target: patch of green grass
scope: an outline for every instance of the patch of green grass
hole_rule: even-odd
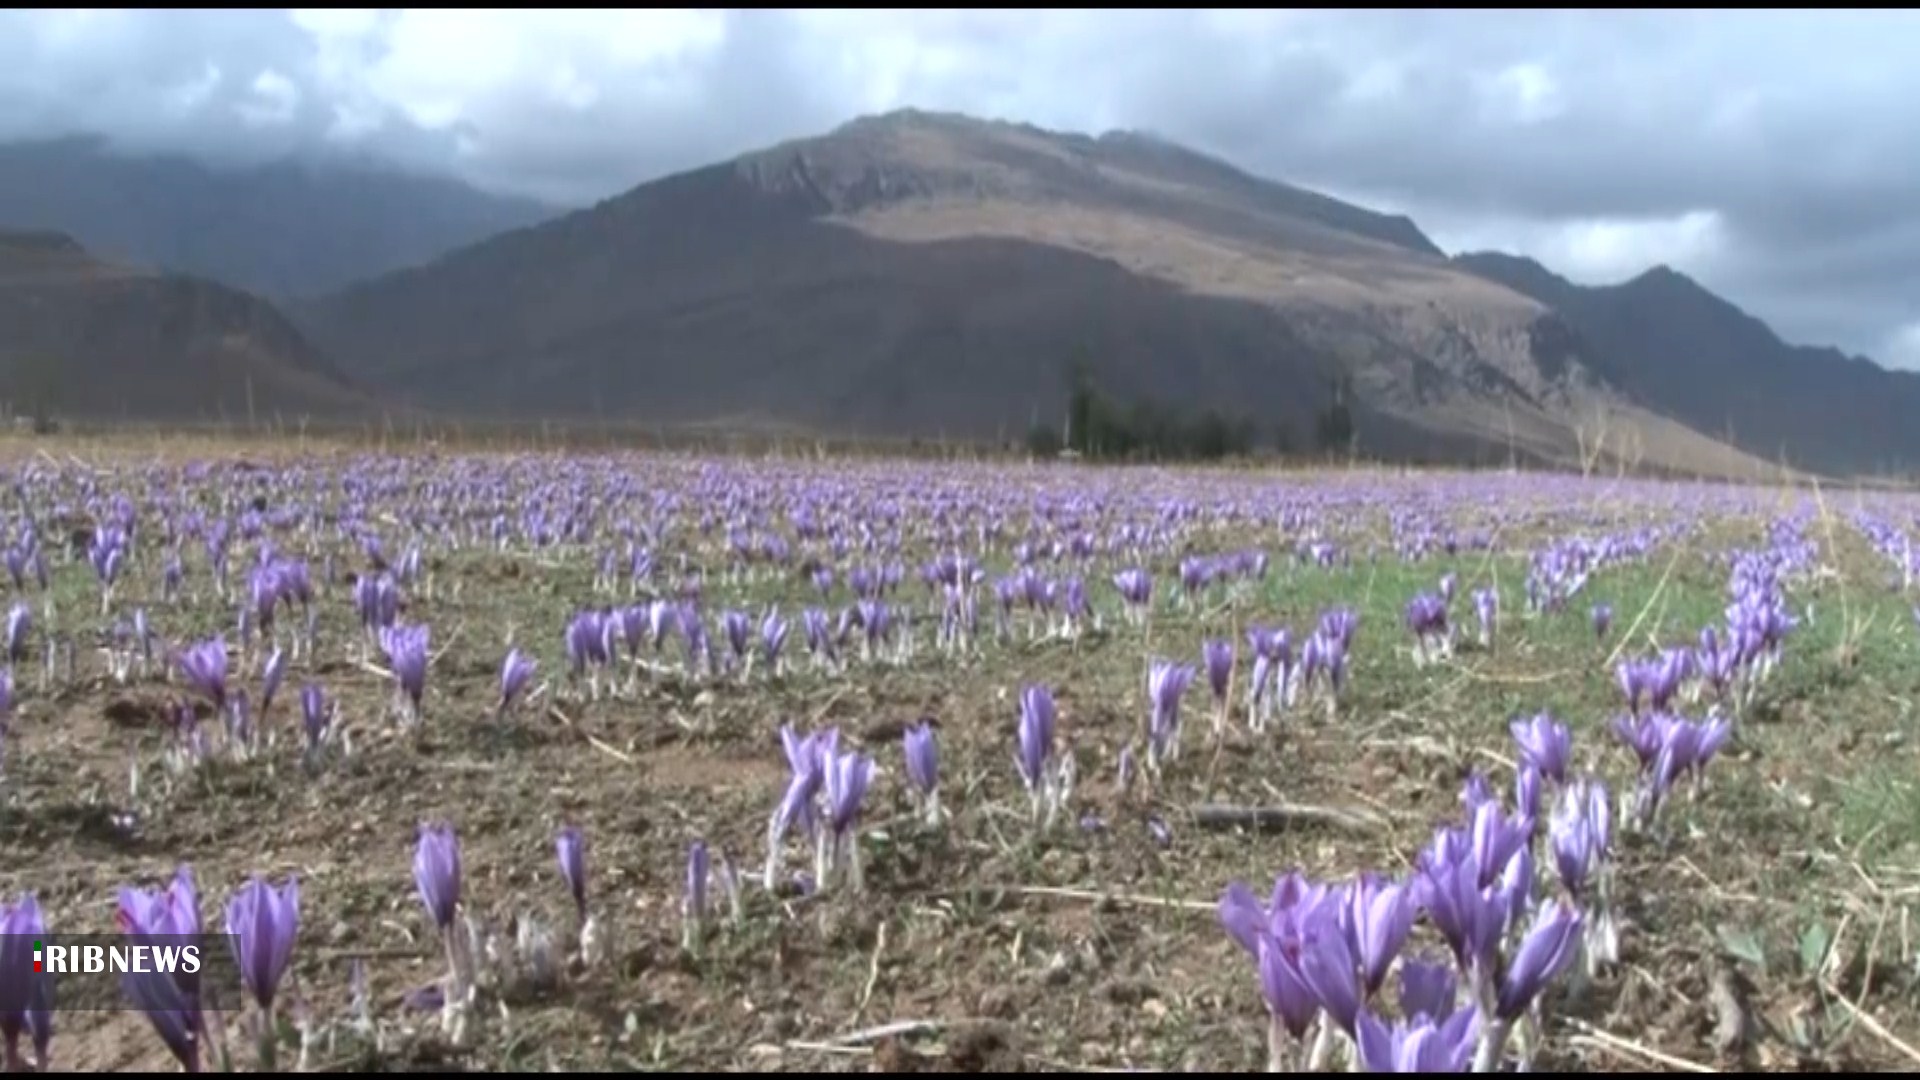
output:
[[[1920,776],[1910,755],[1867,752],[1850,774],[1833,776],[1830,791],[1837,804],[1837,844],[1865,864],[1873,867],[1894,861],[1920,858]]]

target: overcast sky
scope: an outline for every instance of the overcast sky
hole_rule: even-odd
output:
[[[137,146],[228,156],[339,148],[462,176],[481,186],[576,204],[787,137],[817,133],[856,115],[914,104],[1091,132],[1120,126],[1151,130],[1251,169],[1383,209],[1406,211],[1448,251],[1487,247],[1527,253],[1580,282],[1615,282],[1661,261],[1698,277],[1797,341],[1833,344],[1920,369],[1920,15],[1909,13],[1490,13],[519,12],[389,11],[0,12],[0,139],[94,132]]]

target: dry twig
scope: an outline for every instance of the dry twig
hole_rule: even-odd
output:
[[[1256,831],[1287,830],[1311,826],[1327,827],[1346,832],[1375,832],[1384,825],[1376,814],[1350,809],[1293,804],[1247,807],[1218,804],[1202,804],[1190,808],[1191,819],[1197,827],[1212,829],[1246,828]]]

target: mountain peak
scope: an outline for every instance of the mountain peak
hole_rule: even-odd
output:
[[[1529,256],[1497,251],[1463,252],[1453,257],[1451,261],[1473,273],[1498,282],[1552,306],[1556,298],[1577,286]]]
[[[811,205],[821,215],[854,215],[903,203],[977,204],[988,199],[1028,205],[1099,206],[1157,219],[1178,208],[1242,217],[1245,230],[1313,227],[1321,243],[1384,244],[1441,259],[1445,255],[1405,216],[1382,214],[1249,173],[1228,162],[1151,133],[1112,130],[1097,137],[957,113],[905,108],[854,119],[821,136],[794,140],[735,158],[737,174],[766,195]]]
[[[1708,291],[1695,280],[1664,263],[1658,263],[1623,284],[1627,286],[1637,285],[1663,287],[1683,287],[1704,292]]]
[[[1640,298],[1644,302],[1670,309],[1692,310],[1724,320],[1729,324],[1744,324],[1748,333],[1764,332],[1767,337],[1774,337],[1772,330],[1759,320],[1691,277],[1662,262],[1612,288],[1618,292]]]

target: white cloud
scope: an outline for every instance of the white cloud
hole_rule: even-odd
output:
[[[189,117],[210,101],[219,87],[223,77],[220,67],[210,61],[200,73],[168,89],[164,94],[168,111],[178,117]]]
[[[235,103],[234,107],[244,121],[253,126],[284,124],[293,120],[302,96],[299,87],[286,76],[271,68],[258,73],[250,85],[250,96]]]
[[[1069,129],[1144,128],[1226,157],[1256,172],[1409,212],[1444,245],[1525,251],[1576,280],[1619,280],[1661,261],[1693,274],[1796,334],[1836,334],[1847,349],[1880,350],[1913,318],[1910,296],[1920,295],[1920,135],[1907,103],[1920,99],[1920,25],[1905,13],[1669,12],[1192,11],[260,9],[225,11],[0,11],[0,139],[100,132],[135,147],[252,157],[334,146],[455,173],[488,188],[583,202],[771,142],[818,132],[858,114],[909,105],[974,112]]]
[[[1920,319],[1900,327],[1890,336],[1884,347],[1884,361],[1888,366],[1920,371]]]
[[[1485,115],[1496,122],[1504,120],[1518,125],[1533,125],[1551,120],[1561,115],[1565,106],[1558,82],[1544,65],[1532,62],[1522,62],[1502,69],[1487,82]]]
[[[1597,220],[1562,223],[1552,227],[1541,261],[1558,266],[1566,277],[1581,282],[1617,281],[1659,264],[1710,277],[1717,259],[1724,253],[1727,240],[1720,213],[1710,210],[1693,210],[1672,218],[1649,220]]]

